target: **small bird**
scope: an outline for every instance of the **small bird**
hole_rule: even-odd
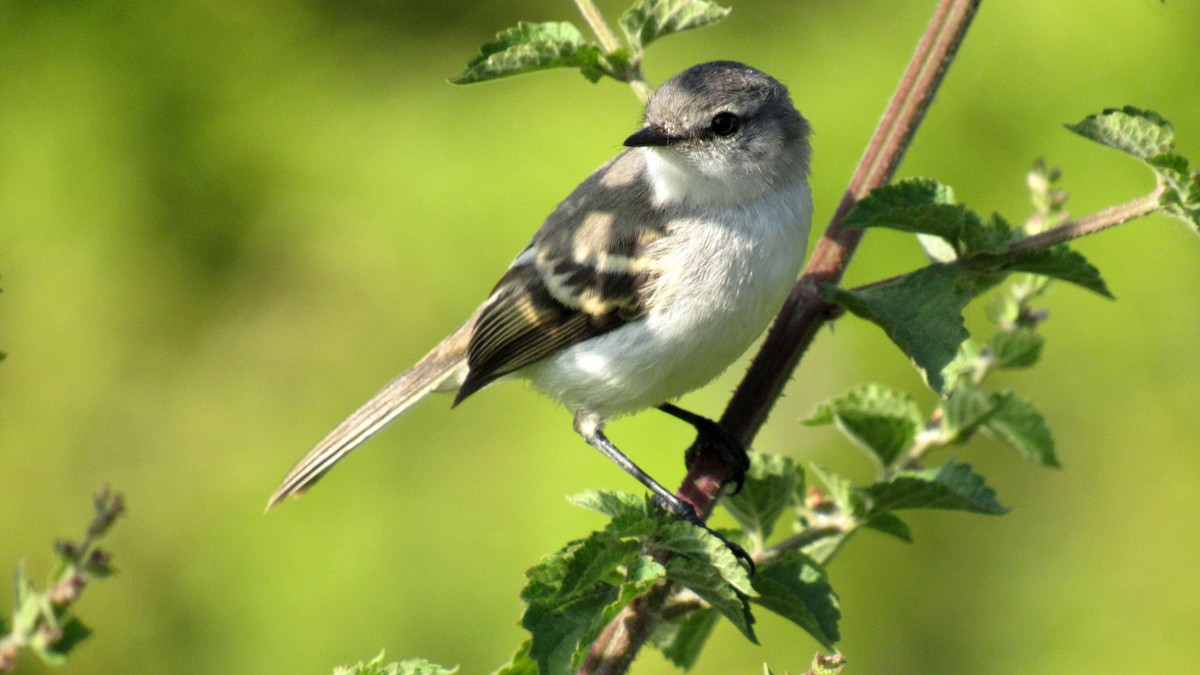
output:
[[[625,150],[591,174],[548,216],[529,245],[516,257],[484,303],[457,330],[334,429],[295,465],[269,500],[268,509],[287,496],[302,494],[348,453],[431,392],[455,392],[454,405],[500,378],[521,377],[574,413],[574,430],[646,486],[660,505],[698,524],[695,510],[640,469],[604,435],[605,421],[654,406],[688,422],[702,432],[721,432],[715,422],[676,407],[670,401],[713,380],[750,346],[780,309],[803,263],[811,220],[809,124],[794,107],[785,86],[765,73],[738,62],[718,61],[694,66],[668,79],[647,101],[643,127],[624,140]]]

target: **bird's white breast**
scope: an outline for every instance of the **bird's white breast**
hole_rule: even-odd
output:
[[[811,199],[806,179],[800,178],[787,188],[768,193],[748,203],[730,207],[709,204],[700,208],[682,209],[668,222],[669,235],[650,245],[655,273],[652,299],[645,317],[573,346],[529,368],[525,373],[535,387],[576,411],[607,418],[664,403],[711,381],[747,349],[779,310],[798,273],[804,257],[811,218]]]

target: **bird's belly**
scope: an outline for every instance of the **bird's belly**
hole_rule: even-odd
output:
[[[794,280],[803,257],[805,241],[790,228],[775,223],[770,235],[751,242],[739,229],[697,223],[688,231],[693,240],[676,242],[677,251],[664,251],[664,271],[654,292],[662,294],[643,318],[571,347],[527,369],[525,374],[536,388],[577,412],[586,412],[606,419],[660,404],[706,384],[722,372],[746,350],[780,308]]]

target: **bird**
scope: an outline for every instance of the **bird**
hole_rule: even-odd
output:
[[[641,128],[624,140],[625,149],[593,172],[550,213],[529,243],[514,259],[485,300],[461,326],[337,426],[295,464],[269,499],[268,510],[285,498],[302,494],[345,456],[416,403],[435,392],[454,393],[453,407],[499,379],[523,379],[572,413],[575,432],[649,489],[658,505],[702,526],[694,509],[639,468],[604,433],[606,421],[651,408],[662,410],[706,432],[721,433],[718,423],[678,407],[671,401],[710,382],[746,351],[780,309],[803,264],[811,221],[810,125],[793,104],[787,88],[772,76],[737,61],[712,61],[691,67],[666,80],[647,100]]]

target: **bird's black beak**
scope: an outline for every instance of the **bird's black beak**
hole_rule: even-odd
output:
[[[652,125],[643,128],[630,136],[623,142],[626,147],[665,146],[678,142],[683,138],[670,134],[663,127],[656,125]]]

